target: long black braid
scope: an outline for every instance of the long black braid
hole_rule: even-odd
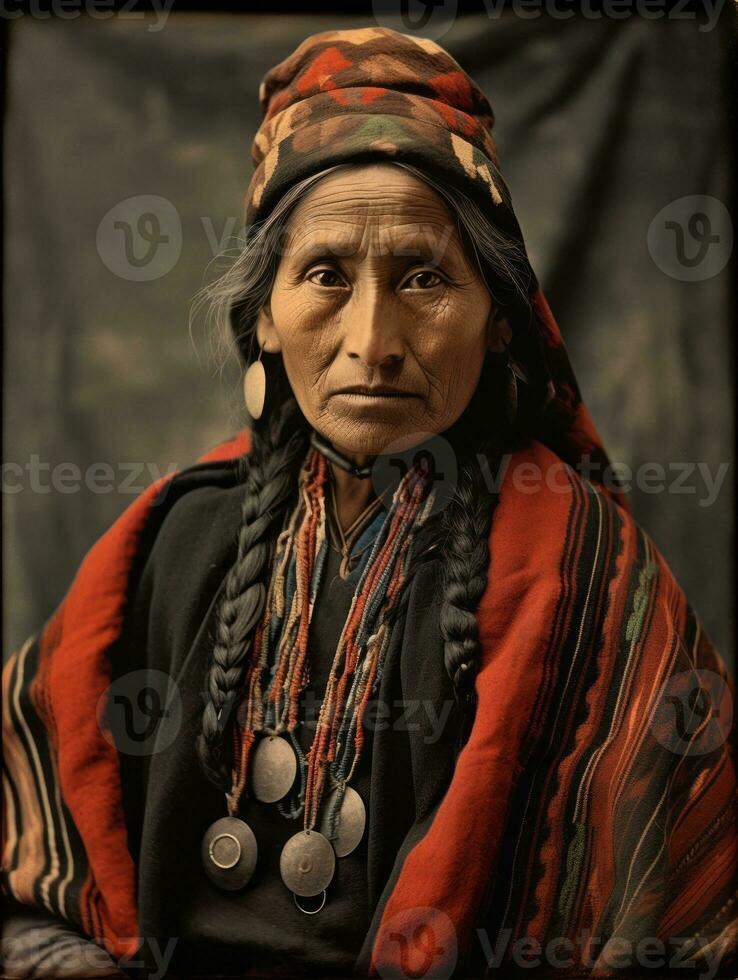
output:
[[[197,745],[199,759],[208,778],[221,789],[228,790],[231,781],[229,764],[223,753],[224,732],[242,688],[253,631],[264,610],[272,547],[286,515],[295,503],[299,469],[307,450],[310,431],[294,397],[289,395],[274,411],[269,413],[263,426],[255,426],[252,432],[250,452],[240,460],[244,492],[241,509],[237,556],[227,575],[216,615],[215,638],[207,679],[209,698],[202,715],[202,726]]]

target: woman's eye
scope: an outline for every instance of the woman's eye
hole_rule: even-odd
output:
[[[426,289],[436,287],[444,281],[440,275],[432,270],[423,270],[406,279],[405,287],[422,289]]]
[[[344,282],[338,273],[331,269],[316,269],[307,276],[308,280],[324,287],[332,287],[341,285]]]

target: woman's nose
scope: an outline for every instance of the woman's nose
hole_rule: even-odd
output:
[[[344,312],[344,322],[346,326],[344,348],[349,357],[360,360],[368,367],[375,368],[384,365],[390,365],[402,360],[404,353],[402,330],[391,297],[386,297],[380,289],[362,290],[360,294],[355,296]]]

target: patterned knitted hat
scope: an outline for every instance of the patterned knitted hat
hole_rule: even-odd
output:
[[[380,27],[322,32],[308,37],[284,60],[267,72],[258,92],[264,117],[252,144],[252,158],[256,168],[245,195],[245,222],[248,227],[266,216],[285,191],[300,180],[332,165],[377,160],[403,161],[463,190],[521,250],[521,281],[527,282],[530,307],[522,318],[508,317],[512,330],[511,350],[517,361],[541,391],[541,416],[536,437],[573,466],[586,454],[603,469],[608,460],[581,395],[557,325],[528,260],[523,238],[500,167],[492,133],[494,113],[484,93],[446,51],[430,40]],[[620,493],[615,493],[619,503],[628,507]]]
[[[460,183],[484,205],[495,208],[495,221],[518,241],[522,238],[500,170],[491,132],[494,120],[493,110],[483,92],[448,54],[434,42],[382,28],[323,32],[306,39],[290,56],[268,72],[260,86],[259,96],[264,119],[253,142],[252,156],[256,169],[246,195],[248,225],[259,219],[290,184],[324,167],[341,162],[392,158],[428,168],[433,174]]]

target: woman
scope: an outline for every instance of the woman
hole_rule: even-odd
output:
[[[6,666],[6,765],[4,887],[11,909],[6,968],[46,975],[97,976],[144,962],[150,975],[475,976],[521,972],[570,976],[717,975],[735,963],[735,779],[729,744],[731,688],[727,672],[657,549],[633,520],[579,393],[556,323],[534,277],[494,149],[491,105],[454,60],[430,41],[379,28],[316,34],[267,74],[259,93],[265,117],[253,144],[255,171],[246,195],[247,244],[233,268],[207,292],[215,315],[227,316],[244,363],[250,430],[145,492],[89,553],[58,613]],[[65,924],[66,962],[24,938]]]

